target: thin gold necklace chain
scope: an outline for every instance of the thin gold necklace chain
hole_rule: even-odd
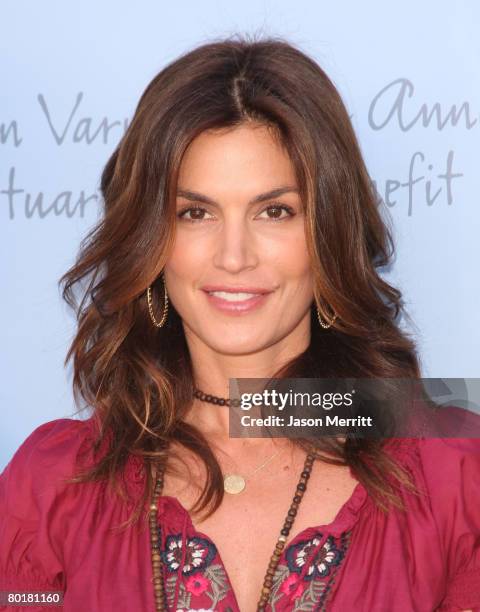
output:
[[[278,449],[277,451],[259,466],[252,472],[251,473],[246,475],[247,476],[243,476],[244,480],[246,480],[252,476],[257,472],[264,467],[278,455],[283,449]]]

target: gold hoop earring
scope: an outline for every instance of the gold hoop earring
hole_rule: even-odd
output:
[[[319,309],[318,307],[316,308],[318,320],[321,327],[325,329],[329,329],[337,318],[337,314],[335,314],[328,325],[323,322],[320,315]]]
[[[164,287],[164,303],[163,314],[161,319],[158,323],[153,312],[152,299],[152,295],[151,286],[148,287],[147,292],[147,301],[149,313],[154,326],[158,327],[162,327],[165,323],[167,317],[168,311],[168,297],[166,287],[165,279],[164,275],[162,275]]]

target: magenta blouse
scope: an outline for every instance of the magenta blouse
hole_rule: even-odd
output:
[[[480,438],[436,439],[398,439],[387,442],[391,453],[412,473],[416,484],[427,493],[421,498],[402,490],[401,494],[408,508],[406,515],[394,509],[386,515],[379,510],[360,483],[329,525],[314,525],[296,534],[283,551],[274,579],[268,612],[300,611],[381,612],[480,611]],[[120,532],[108,530],[126,520],[144,484],[145,474],[140,459],[130,455],[124,478],[132,500],[122,502],[100,483],[62,484],[61,479],[72,475],[75,461],[88,462],[97,422],[93,417],[85,421],[63,418],[42,424],[27,437],[0,477],[0,591],[64,591],[63,607],[0,607],[1,610],[65,610],[69,612],[154,612],[154,603],[148,521]],[[158,505],[165,587],[170,611],[206,610],[239,612],[236,597],[216,545],[206,534],[196,531],[188,513],[174,497],[162,496]],[[251,542],[253,556],[256,543]]]

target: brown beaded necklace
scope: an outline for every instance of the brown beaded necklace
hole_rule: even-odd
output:
[[[269,600],[274,575],[281,556],[304,494],[307,488],[307,484],[316,457],[315,453],[308,452],[306,458],[294,496],[278,538],[265,575],[259,601],[257,605],[257,612],[263,612]],[[158,525],[158,501],[163,489],[166,461],[157,475],[151,500],[149,517],[151,552],[154,594],[155,600],[156,612],[164,612],[168,611],[163,581],[160,534],[161,526]],[[202,400],[220,405],[228,405],[225,399],[203,394]],[[218,400],[223,400],[224,403],[220,404]]]

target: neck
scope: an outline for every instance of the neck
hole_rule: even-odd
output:
[[[308,348],[310,341],[310,330],[309,326],[297,326],[293,333],[275,344],[254,353],[244,354],[222,354],[208,346],[197,336],[185,329],[185,331],[193,366],[194,379],[196,388],[207,394],[227,399],[230,394],[230,379],[250,378],[254,379],[263,378],[267,379],[273,377],[277,371],[294,358],[302,353]],[[199,429],[206,435],[226,440],[229,436],[229,407],[209,403],[195,398],[185,420]]]

